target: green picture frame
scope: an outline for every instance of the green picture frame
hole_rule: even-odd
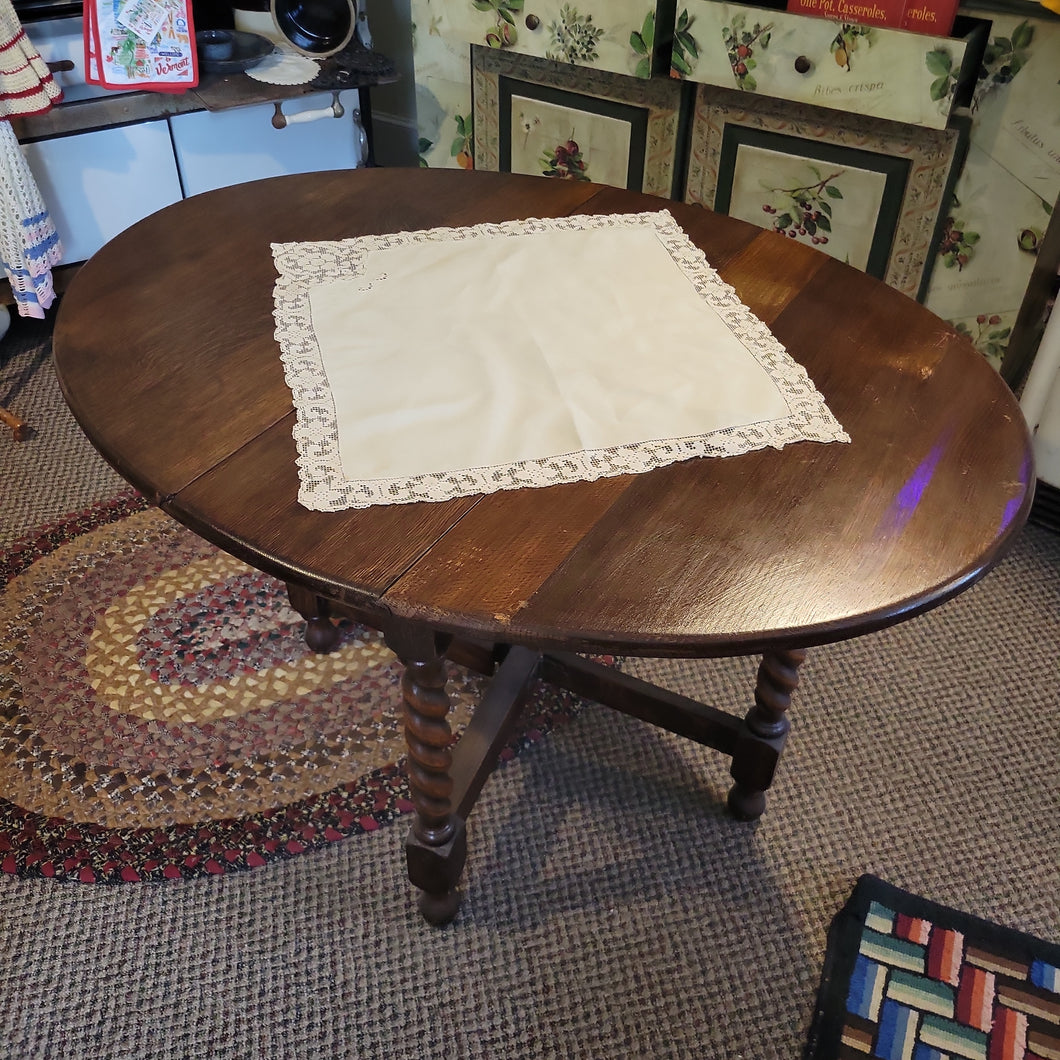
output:
[[[690,87],[668,78],[646,80],[582,67],[574,68],[507,51],[472,46],[472,59],[475,168],[507,172],[539,172],[543,176],[578,176],[585,172],[593,181],[668,198],[679,198],[684,186],[684,157],[690,108]],[[545,150],[561,145],[570,136],[579,148],[572,167],[583,161],[586,169],[575,172],[563,156],[551,167]],[[527,164],[533,156],[542,159],[537,170]]]
[[[792,219],[782,230],[821,240],[814,245],[878,278],[884,280],[901,214],[902,196],[909,178],[911,163],[908,157],[868,151],[738,124],[725,125],[713,209],[761,225],[763,211],[776,227],[780,217]],[[741,168],[753,170],[761,189],[755,209],[737,208],[736,175]],[[856,199],[839,185],[845,180],[859,180],[861,185]],[[817,207],[804,211],[804,223],[796,228],[802,212],[800,202]],[[771,174],[768,161],[775,162]]]
[[[912,298],[922,301],[934,262],[941,222],[967,147],[967,125],[944,129],[905,125],[876,118],[790,103],[700,84],[697,89],[692,115],[684,200],[727,214],[733,198],[733,183],[741,148],[775,150],[797,160],[820,160],[843,165],[860,174],[878,174],[880,187],[875,209],[865,212],[865,225],[871,225],[870,251],[863,263],[854,263]],[[757,216],[744,217],[764,228],[772,227],[774,217],[760,210]],[[817,248],[841,258],[830,242]],[[810,243],[812,233],[796,236]]]
[[[582,149],[587,147],[585,134],[577,131],[576,125],[600,129],[604,138],[612,141],[607,170],[603,177],[583,160],[585,178],[639,191],[643,185],[647,132],[647,113],[643,108],[613,100],[569,92],[502,75],[499,79],[499,149],[498,164],[501,171],[545,175],[560,175],[549,171],[557,168],[555,156],[533,155],[530,138],[547,150],[572,141]],[[541,124],[553,127],[552,137],[542,139]],[[525,129],[520,128],[520,117],[525,121]]]

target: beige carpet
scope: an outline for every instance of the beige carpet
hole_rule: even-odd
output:
[[[863,871],[982,917],[1060,942],[1060,537],[1032,526],[997,570],[954,602],[883,634],[810,652],[793,709],[794,729],[766,815],[757,825],[736,824],[723,813],[727,759],[599,707],[589,709],[492,778],[471,820],[465,903],[456,922],[442,932],[425,926],[415,911],[401,865],[402,823],[288,861],[214,879],[107,887],[0,878],[0,1056],[15,1058],[523,1058],[798,1058],[812,1012],[828,924]],[[0,398],[37,426],[37,436],[19,446],[0,433],[0,548],[44,520],[116,493],[121,484],[80,438],[57,394],[46,351],[47,331],[17,322],[0,347]],[[662,681],[732,710],[748,701],[755,661],[634,664]]]

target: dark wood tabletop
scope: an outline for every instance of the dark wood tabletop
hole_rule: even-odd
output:
[[[455,917],[466,850],[465,821],[536,680],[542,678],[731,755],[729,806],[742,819],[761,815],[789,729],[788,711],[807,646],[867,633],[915,615],[968,587],[1002,557],[1027,518],[1035,481],[1028,429],[1009,389],[968,340],[905,295],[795,240],[695,207],[585,183],[462,171],[368,169],[277,178],[199,195],[168,207],[118,236],[85,265],[62,300],[54,336],[55,360],[65,398],[90,439],[118,471],[161,508],[219,547],[286,581],[291,602],[308,620],[307,641],[318,651],[335,646],[335,620],[352,617],[379,627],[402,661],[409,783],[416,814],[405,850],[426,919],[441,924]],[[320,513],[299,506],[293,409],[274,335],[272,242],[311,241],[541,216],[654,210],[666,207],[715,268],[804,368],[851,439],[850,444],[806,442],[729,457],[694,459],[648,473],[452,500]],[[751,707],[743,717],[670,693],[578,653],[663,656],[762,655]],[[447,658],[495,674],[458,744],[448,724]],[[467,328],[474,329],[476,292],[467,292]]]
[[[55,331],[55,359],[65,396],[86,433],[121,474],[177,519],[249,563],[338,600],[491,640],[646,655],[759,653],[778,644],[809,645],[867,632],[934,605],[968,585],[998,558],[1026,518],[1034,482],[1028,432],[1011,392],[968,342],[927,310],[875,280],[793,240],[693,207],[590,184],[457,171],[379,169],[276,178],[194,197],[169,207],[118,236],[84,267],[63,299]],[[666,207],[729,283],[803,366],[853,440],[851,444],[807,442],[720,459],[696,459],[646,474],[450,501],[318,514],[298,506],[292,405],[274,336],[272,242],[326,239],[523,217],[648,210]],[[475,327],[474,293],[469,291],[467,327]]]

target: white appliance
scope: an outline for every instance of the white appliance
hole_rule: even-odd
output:
[[[108,114],[86,123],[105,127],[39,139],[26,137],[22,147],[62,240],[66,265],[85,260],[114,236],[151,213],[186,196],[263,177],[330,169],[357,168],[364,156],[363,130],[359,127],[359,95],[354,89],[339,95],[345,114],[339,118],[330,116],[311,121],[290,121],[290,117],[311,111],[327,113],[332,104],[331,92],[308,95],[282,104],[290,124],[279,130],[272,125],[274,105],[264,104],[217,112],[197,111],[120,125]],[[23,27],[46,61],[71,60],[75,69],[55,75],[64,92],[64,104],[89,112],[91,101],[123,94],[85,83],[81,17],[33,22]]]
[[[265,104],[215,112],[198,111],[169,117],[173,146],[185,196],[265,177],[342,168],[357,168],[361,161],[360,131],[354,120],[360,101],[355,89],[338,95],[344,112],[341,117],[323,116],[309,122],[291,121],[292,116],[313,111],[326,111],[332,101],[330,93],[316,94],[283,103],[283,113],[290,124],[280,130],[273,126],[274,105]]]
[[[182,198],[181,185],[165,118],[120,128],[104,129],[25,144],[22,148],[62,242],[64,264],[86,260],[108,240],[146,216]]]

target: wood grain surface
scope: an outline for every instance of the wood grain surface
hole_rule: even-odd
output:
[[[912,300],[809,247],[700,208],[594,185],[498,174],[410,169],[366,169],[277,178],[195,196],[157,213],[116,238],[83,268],[62,300],[55,332],[55,358],[64,394],[85,432],[115,468],[154,502],[212,542],[272,574],[373,613],[423,621],[439,630],[523,645],[650,655],[721,655],[811,645],[878,629],[941,602],[973,582],[1001,556],[1026,519],[1035,484],[1028,432],[1011,392],[966,339]],[[806,442],[724,459],[695,459],[646,474],[443,502],[320,514],[298,506],[292,405],[274,334],[272,242],[326,239],[527,217],[668,209],[712,264],[803,366],[853,440],[851,444]]]

